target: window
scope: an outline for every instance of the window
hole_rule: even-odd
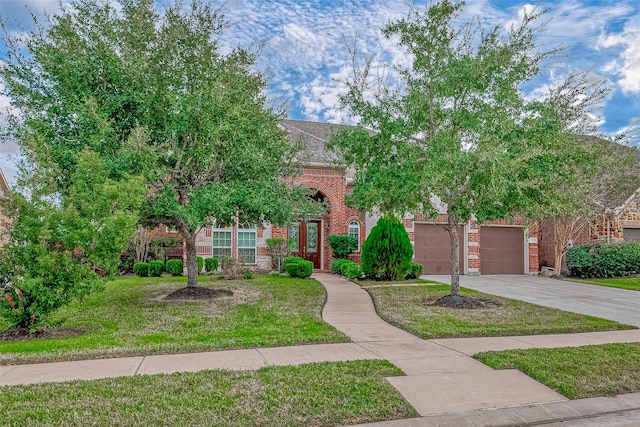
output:
[[[253,225],[239,224],[238,231],[238,258],[241,263],[252,264],[256,264],[256,227]]]
[[[212,257],[220,259],[224,257],[231,257],[232,237],[232,231],[230,227],[222,228],[216,228],[216,224],[214,223],[212,231]]]
[[[293,223],[288,226],[288,238],[291,245],[290,249],[292,253],[293,252],[298,252],[299,250],[299,223],[295,222],[297,223]]]
[[[356,221],[352,221],[349,223],[348,230],[348,235],[356,238],[358,242],[357,249],[357,251],[360,251],[360,224]]]

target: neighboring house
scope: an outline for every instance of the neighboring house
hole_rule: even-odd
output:
[[[602,191],[598,192],[596,204],[601,213],[589,220],[585,220],[583,226],[577,228],[570,240],[570,245],[579,245],[593,242],[608,243],[617,243],[625,241],[640,241],[640,188],[634,188],[634,182],[637,186],[637,181],[630,181],[626,181],[615,185],[604,185]],[[554,241],[553,220],[542,220],[540,226],[539,268],[546,266],[554,267]],[[634,147],[621,145],[615,147],[612,158],[618,153],[628,155],[630,150],[636,151],[631,157],[633,165],[623,167],[630,167],[638,173],[640,169],[640,152]],[[594,137],[587,137],[587,141],[603,143],[610,142]]]
[[[312,261],[316,270],[329,272],[332,258],[327,236],[331,234],[349,234],[357,238],[360,243],[357,251],[350,257],[359,262],[361,246],[379,217],[372,215],[365,215],[344,205],[344,197],[351,191],[354,175],[353,171],[340,172],[333,166],[334,156],[326,150],[326,142],[340,129],[341,125],[292,120],[284,120],[281,125],[287,131],[292,142],[302,142],[305,164],[302,175],[292,180],[297,183],[303,184],[317,191],[314,198],[327,204],[328,212],[323,216],[282,228],[271,226],[257,228],[250,224],[238,224],[225,228],[208,227],[202,230],[196,241],[197,254],[206,258],[213,257],[234,256],[246,264],[261,270],[268,270],[272,268],[266,245],[266,239],[273,237],[293,238],[297,244],[293,254]],[[471,221],[460,229],[460,274],[538,274],[538,262],[537,228],[526,221],[520,219],[510,223],[505,220],[482,224]],[[403,221],[414,247],[414,261],[424,266],[423,274],[450,274],[450,242],[448,234],[443,227],[447,217],[441,215],[434,219],[404,217]]]
[[[0,168],[0,246],[2,246],[7,242],[9,238],[8,233],[11,222],[10,218],[6,216],[4,209],[5,205],[7,201],[11,191],[3,172]]]

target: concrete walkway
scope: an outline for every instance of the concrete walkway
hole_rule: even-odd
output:
[[[536,276],[518,275],[501,275],[475,276],[461,275],[460,280],[461,286],[490,294],[523,301],[572,312],[604,318],[631,325],[640,326],[640,292],[629,290],[577,283],[569,281]],[[440,275],[438,276],[420,276],[422,278],[450,284],[450,276]]]
[[[225,351],[24,365],[0,366],[0,386],[44,382],[54,382],[147,374],[167,373],[210,369],[253,370],[268,366],[365,359],[387,359],[404,371],[407,376],[387,378],[414,407],[423,418],[375,424],[388,426],[467,425],[480,426],[521,425],[596,416],[607,413],[640,410],[640,393],[617,397],[571,401],[516,370],[495,371],[469,357],[479,351],[542,347],[576,346],[614,342],[640,342],[640,331],[626,331],[519,337],[423,340],[388,324],[378,317],[368,294],[353,283],[329,274],[314,274],[315,278],[325,286],[328,297],[323,312],[323,318],[352,339],[353,343],[331,344]]]

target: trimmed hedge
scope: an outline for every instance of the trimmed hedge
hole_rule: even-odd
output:
[[[207,272],[214,272],[218,270],[219,261],[218,258],[206,258],[205,260],[204,258],[205,270]]]
[[[351,263],[352,263],[352,261],[348,259],[335,259],[334,261],[333,259],[331,266],[331,270],[332,274],[343,275],[343,267]]]
[[[199,256],[197,256],[197,262],[198,274],[202,272],[204,265],[204,261],[203,257]]]
[[[573,277],[588,278],[599,278],[628,276],[640,272],[640,242],[623,242],[625,243],[603,244],[595,244],[575,246],[567,251],[566,256],[566,262],[569,275]]]
[[[344,276],[351,280],[358,279],[362,277],[364,273],[362,267],[355,262],[351,261],[349,263],[343,266],[342,271]]]
[[[351,260],[347,259],[337,259],[332,262],[332,274],[341,275],[346,277],[351,280],[357,279],[362,277],[364,273],[361,265]]]
[[[405,277],[407,279],[418,279],[422,274],[423,268],[422,264],[412,263]]]
[[[149,266],[148,270],[149,276],[154,277],[160,277],[163,272],[164,272],[165,266],[164,262],[160,260],[154,260],[149,262]]]
[[[292,277],[296,277],[305,278],[311,276],[313,269],[313,263],[298,257],[289,257],[285,259],[285,269],[288,274]]]
[[[149,275],[149,263],[143,262],[139,262],[134,264],[133,269],[134,274],[135,274],[140,277],[148,277]]]
[[[342,259],[346,259],[349,254],[357,250],[358,246],[358,241],[355,237],[347,235],[329,235],[328,238],[329,245],[335,258]]]
[[[174,276],[181,276],[183,272],[183,261],[179,259],[171,259],[166,262],[166,271],[170,274]]]

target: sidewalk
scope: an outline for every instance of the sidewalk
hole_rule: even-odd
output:
[[[323,311],[323,319],[353,339],[353,343],[330,344],[239,350],[39,364],[0,366],[0,386],[46,382],[58,382],[76,379],[87,380],[99,378],[213,369],[252,370],[267,366],[367,359],[386,359],[404,371],[406,376],[388,378],[389,382],[414,406],[422,418],[372,424],[380,426],[403,426],[460,425],[479,426],[520,425],[573,419],[640,409],[640,393],[615,397],[569,401],[561,395],[516,370],[495,371],[469,356],[481,351],[524,348],[577,346],[618,342],[640,342],[640,330],[539,336],[424,340],[390,325],[378,317],[368,294],[353,283],[329,274],[313,274],[327,288],[327,302]]]

